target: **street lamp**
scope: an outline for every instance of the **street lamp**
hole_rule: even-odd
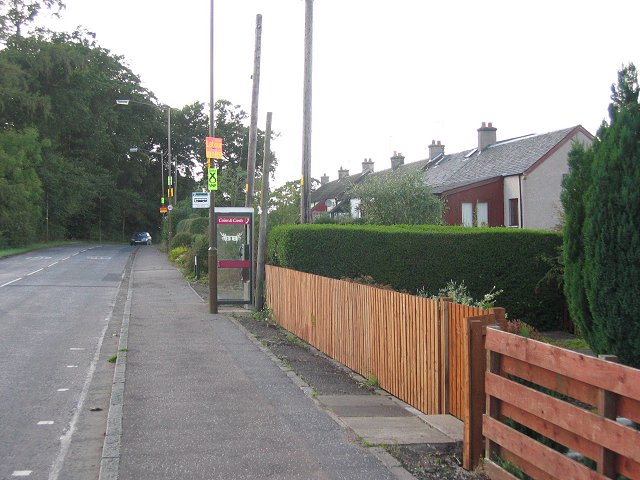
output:
[[[172,165],[171,138],[171,107],[167,105],[167,125],[168,147],[168,170],[172,180],[172,184],[177,184],[177,164],[175,166],[175,181],[173,176]],[[128,106],[130,102],[160,108],[159,106],[153,103],[129,99],[116,99],[115,102],[118,105]],[[170,246],[172,237],[171,214],[171,209],[169,209],[169,221],[168,244]],[[162,183],[163,187],[163,198],[164,196],[164,178]],[[171,198],[169,198],[169,204],[171,207]],[[162,174],[164,177],[163,165],[162,167]],[[173,187],[177,192],[177,185]]]

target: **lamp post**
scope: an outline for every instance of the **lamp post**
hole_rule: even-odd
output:
[[[167,125],[168,147],[168,158],[167,162],[169,174],[172,180],[171,184],[177,183],[177,166],[176,164],[175,171],[176,178],[174,182],[172,167],[171,134],[171,107],[167,105]],[[121,105],[128,106],[130,102],[160,108],[159,106],[150,102],[145,102],[129,99],[116,99],[115,101],[117,105]],[[170,247],[172,237],[171,214],[171,209],[169,209],[168,220],[169,218],[168,247]],[[164,168],[163,163],[161,168],[163,177],[162,182],[163,187],[162,198],[164,197]],[[169,198],[169,205],[172,204],[170,196]]]

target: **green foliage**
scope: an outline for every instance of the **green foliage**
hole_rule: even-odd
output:
[[[500,295],[504,290],[495,291],[495,286],[487,293],[482,296],[481,300],[475,300],[469,295],[467,287],[464,282],[464,280],[458,284],[452,280],[447,283],[445,287],[439,289],[438,293],[434,295],[429,294],[424,288],[418,289],[417,295],[432,298],[449,297],[456,303],[464,305],[473,306],[484,309],[487,309],[495,306],[496,297]]]
[[[42,214],[40,207],[42,196],[42,185],[37,173],[37,169],[42,162],[41,149],[36,130],[30,129],[22,133],[12,131],[0,132],[0,247],[24,245],[35,240],[37,232],[41,226]]]
[[[174,235],[171,242],[171,248],[174,249],[181,246],[186,247],[190,246],[193,240],[192,234],[187,232],[182,232]]]
[[[565,288],[571,315],[581,333],[594,352],[616,354],[623,363],[640,368],[640,298],[636,289],[640,281],[640,167],[640,107],[638,100],[640,91],[635,67],[631,65],[619,71],[618,85],[612,87],[612,103],[609,108],[610,124],[603,123],[596,140],[590,149],[574,148],[570,161],[570,174],[565,183],[562,200],[566,211],[564,248]]]
[[[557,328],[562,318],[563,298],[556,286],[538,282],[546,274],[547,266],[540,257],[553,255],[562,239],[558,233],[504,228],[484,228],[470,229],[462,227],[416,226],[312,225],[275,226],[268,238],[268,261],[272,264],[334,278],[353,278],[370,275],[376,283],[392,285],[396,290],[414,292],[421,288],[432,292],[451,281],[465,284],[471,297],[480,298],[493,289],[502,290],[498,304],[506,309],[511,318],[519,318],[542,330]]]
[[[352,197],[360,199],[359,209],[365,222],[371,224],[387,225],[408,224],[441,225],[444,205],[439,198],[432,194],[430,187],[426,184],[423,171],[418,170],[411,170],[404,173],[390,172],[386,175],[373,176],[360,183],[353,185],[348,192]]]

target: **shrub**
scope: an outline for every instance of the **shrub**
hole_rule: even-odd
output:
[[[469,296],[480,299],[493,289],[500,291],[499,306],[505,307],[510,317],[520,318],[541,330],[558,329],[563,313],[563,297],[556,284],[538,281],[546,274],[548,267],[541,257],[556,255],[562,239],[559,233],[505,228],[477,228],[426,226],[313,225],[284,225],[275,227],[269,236],[268,260],[271,264],[333,278],[355,278],[369,275],[377,283],[390,285],[398,291],[416,292],[420,288],[433,292],[450,282],[464,282]]]
[[[187,247],[191,245],[193,238],[192,234],[185,232],[181,232],[173,236],[171,244],[172,249],[182,246]]]

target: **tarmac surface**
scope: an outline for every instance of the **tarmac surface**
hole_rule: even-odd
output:
[[[367,448],[363,445],[392,444],[443,444],[461,441],[463,423],[451,416],[426,416],[381,390],[371,395],[314,395],[311,388],[250,334],[230,314],[208,314],[208,307],[161,252],[152,247],[139,247],[125,280],[129,285],[123,320],[99,479],[376,479],[413,478],[398,462],[381,448]]]

